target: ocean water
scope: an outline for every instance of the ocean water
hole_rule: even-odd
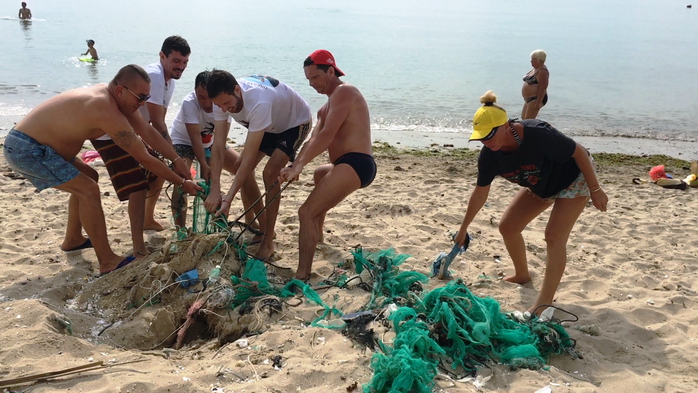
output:
[[[16,19],[19,3],[4,2],[0,11],[0,40],[0,136],[41,101],[70,88],[108,82],[122,65],[133,63],[144,65],[158,61],[158,52],[165,37],[176,33],[187,39],[192,49],[189,65],[178,85],[167,119],[172,119],[182,98],[193,89],[194,76],[203,69],[222,68],[237,76],[258,73],[274,76],[292,86],[317,110],[326,100],[307,85],[302,68],[303,59],[316,48],[332,50],[339,67],[346,73],[344,80],[357,86],[368,100],[375,130],[469,133],[472,115],[479,105],[478,96],[491,88],[512,117],[519,117],[523,101],[520,95],[523,75],[530,69],[529,56],[534,49],[545,49],[550,72],[549,103],[538,115],[569,135],[630,137],[686,141],[698,140],[698,130],[692,125],[698,101],[698,9],[686,9],[686,1],[662,0],[569,1],[565,0],[432,0],[358,0],[333,2],[264,0],[253,2],[163,0],[79,1],[29,1],[35,20],[27,24]],[[77,57],[86,50],[85,39],[94,39],[101,60],[97,64],[81,63]]]

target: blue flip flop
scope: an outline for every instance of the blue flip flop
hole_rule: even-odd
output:
[[[93,248],[93,246],[90,239],[88,237],[82,244],[76,247],[69,249],[62,249],[62,251],[67,252],[75,251],[84,249],[89,248]]]
[[[135,257],[131,256],[129,256],[125,258],[117,265],[118,266],[111,271],[103,273],[100,274],[100,278],[101,277],[121,268],[122,268],[128,265],[133,261],[135,260]]]

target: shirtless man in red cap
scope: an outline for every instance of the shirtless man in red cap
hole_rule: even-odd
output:
[[[338,78],[345,74],[338,69],[331,53],[325,50],[316,50],[304,62],[304,71],[309,83],[317,92],[328,96],[328,102],[319,109],[317,117],[317,124],[312,132],[310,140],[304,145],[295,161],[291,165],[280,172],[280,181],[296,180],[305,165],[327,149],[332,164],[321,165],[314,170],[315,187],[299,210],[300,229],[299,240],[299,264],[295,277],[302,280],[309,279],[316,246],[321,238],[323,225],[327,211],[331,209],[357,189],[367,187],[376,176],[376,166],[372,155],[369,110],[365,99],[356,87],[343,82]]]

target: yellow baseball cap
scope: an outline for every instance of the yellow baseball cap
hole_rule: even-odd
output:
[[[509,120],[505,110],[488,102],[478,109],[473,117],[473,131],[469,139],[471,141],[476,140],[480,140],[488,136],[491,132],[493,128],[498,127],[504,124]]]

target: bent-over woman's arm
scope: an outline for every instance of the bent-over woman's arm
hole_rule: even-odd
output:
[[[487,200],[489,192],[490,185],[485,186],[476,186],[472,193],[468,203],[467,210],[460,228],[454,240],[460,246],[462,246],[464,242],[468,227]]]

